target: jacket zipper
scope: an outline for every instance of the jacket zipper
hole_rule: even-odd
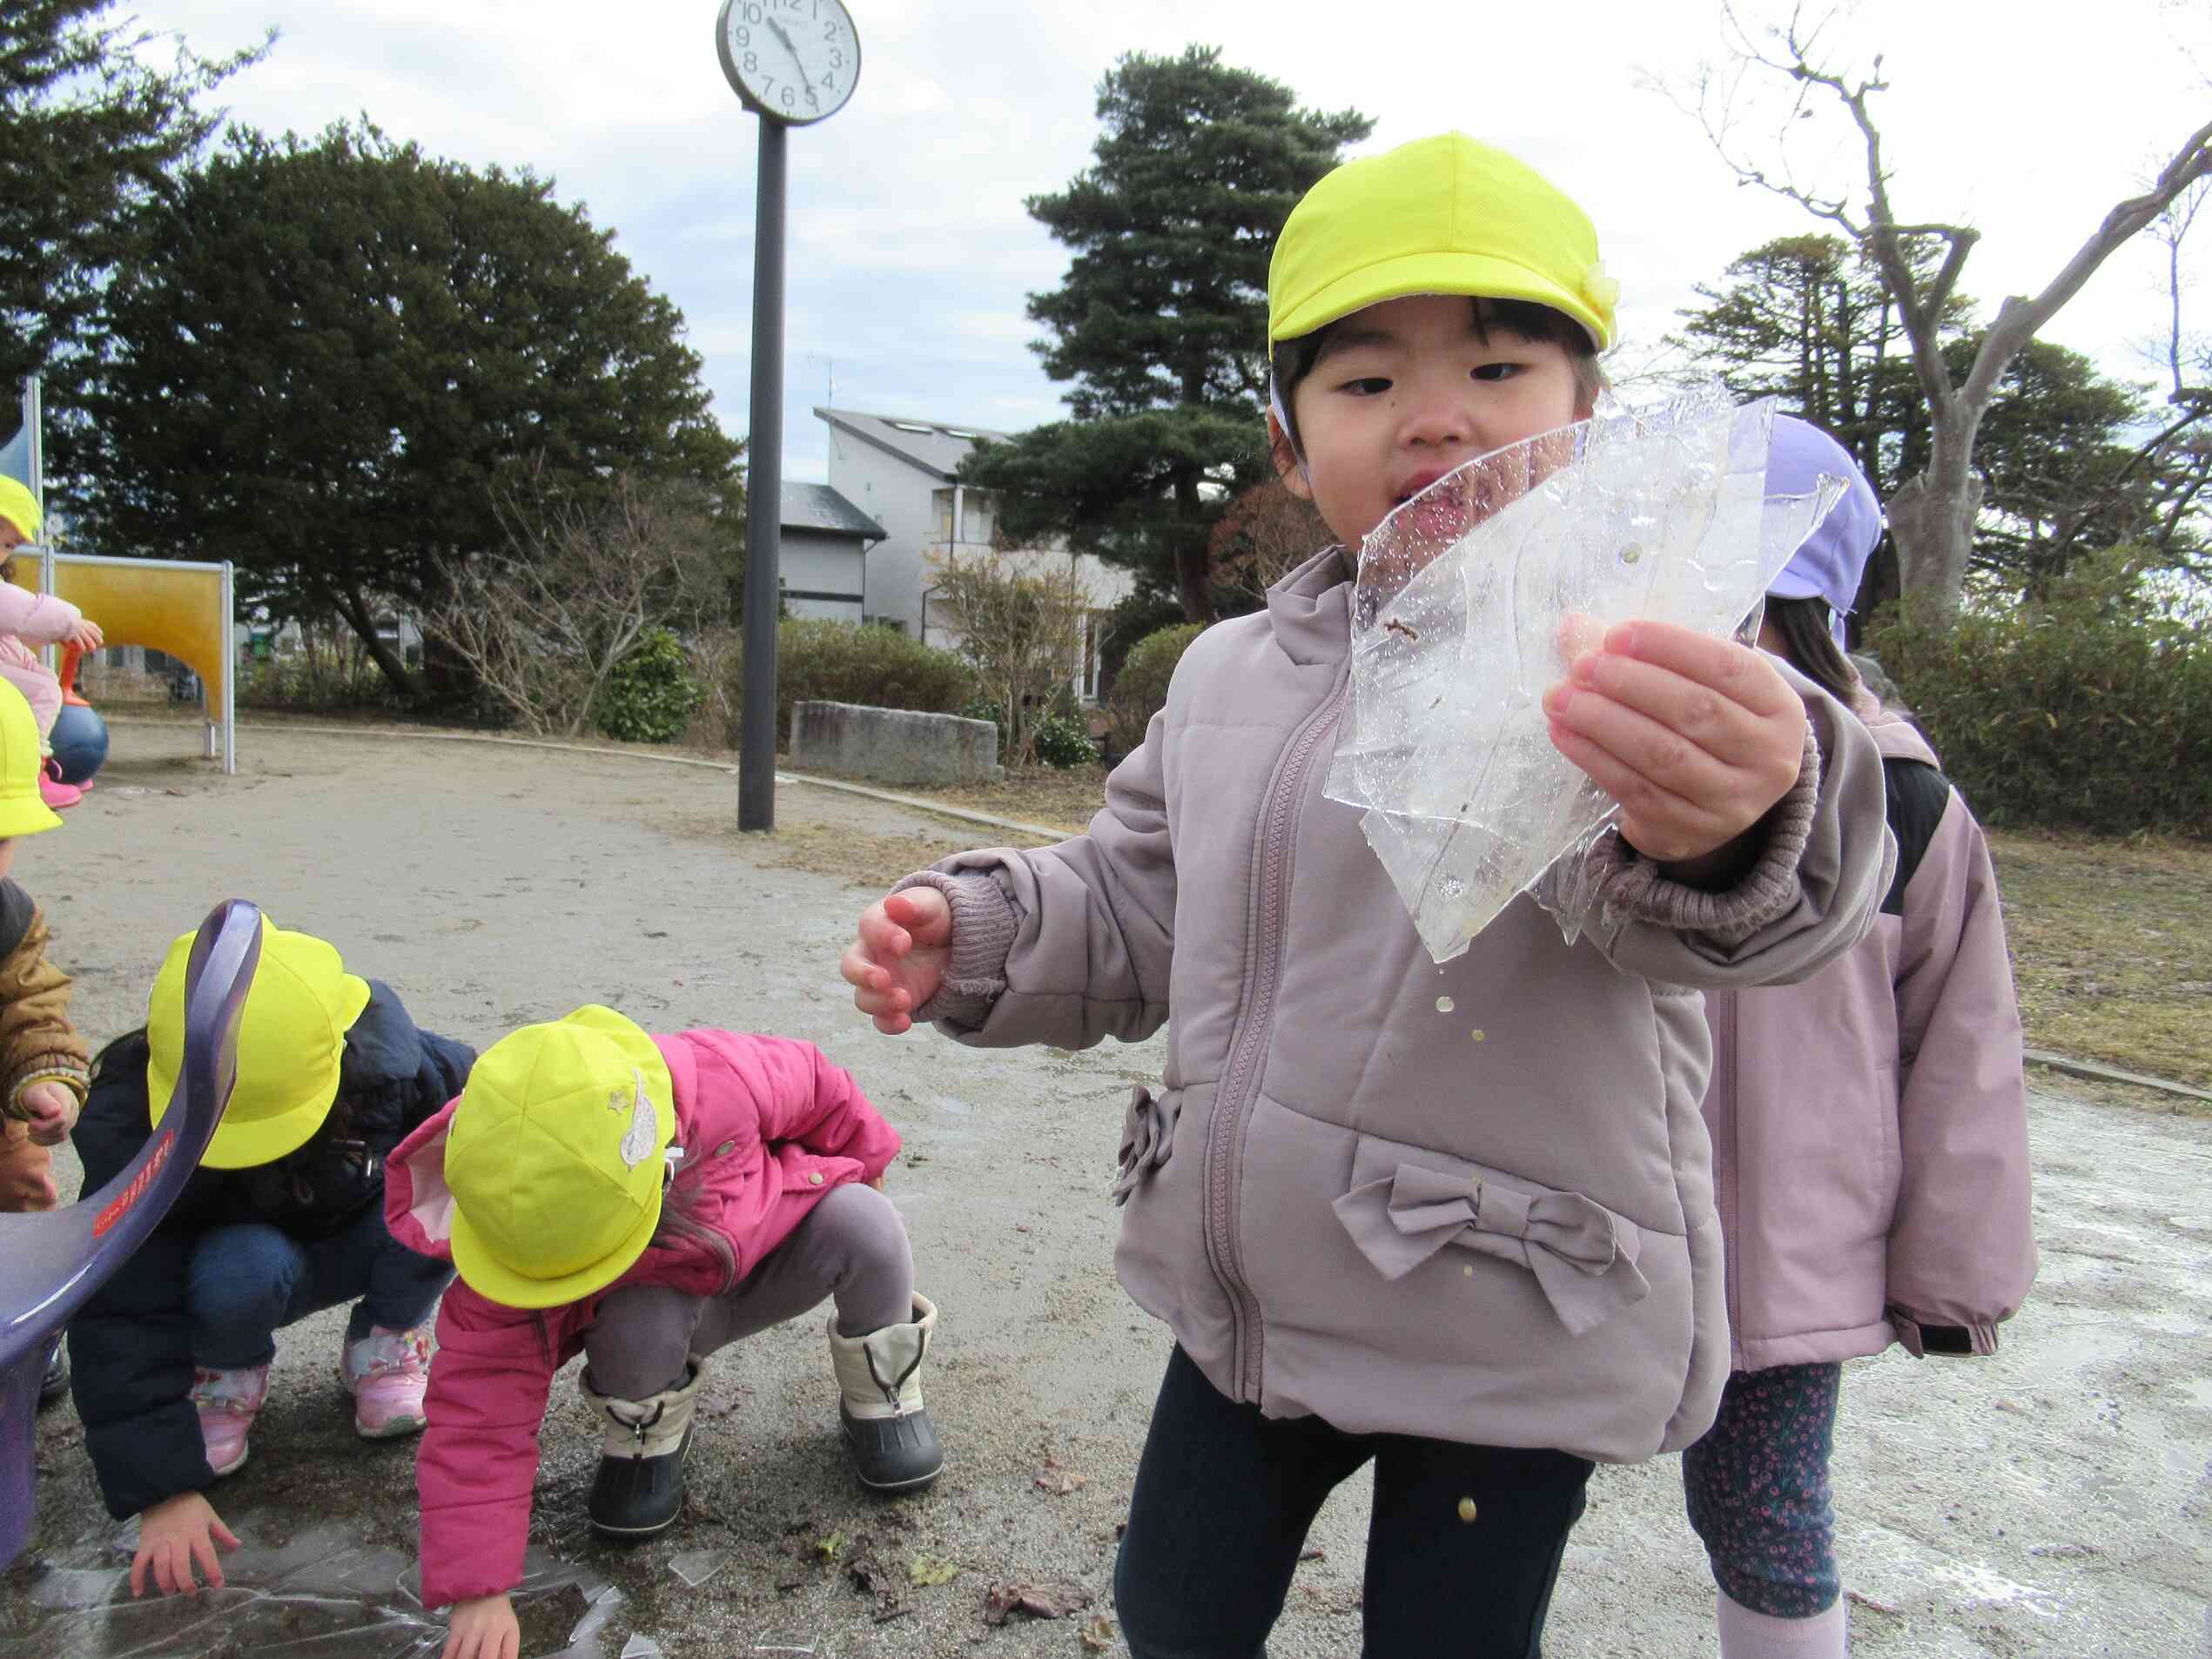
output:
[[[1742,1327],[1737,1253],[1738,1185],[1740,1165],[1737,1108],[1738,997],[1733,990],[1715,994],[1721,1006],[1721,1018],[1714,1022],[1713,1080],[1717,1104],[1711,1153],[1718,1165],[1725,1147],[1726,1179],[1715,1181],[1716,1206],[1724,1245],[1724,1281],[1731,1351],[1738,1346]]]
[[[1243,1275],[1239,1243],[1239,1180],[1244,1125],[1272,1018],[1272,1002],[1280,970],[1286,877],[1293,829],[1314,752],[1339,715],[1349,675],[1338,683],[1287,747],[1286,758],[1261,813],[1262,845],[1254,953],[1248,995],[1230,1051],[1231,1063],[1212,1118],[1207,1158],[1207,1238],[1210,1263],[1230,1302],[1240,1398],[1254,1405],[1261,1404],[1264,1333],[1258,1305]]]

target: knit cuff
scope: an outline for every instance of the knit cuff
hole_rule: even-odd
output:
[[[1610,927],[1634,919],[1679,932],[1704,935],[1725,946],[1738,945],[1787,912],[1800,895],[1798,870],[1818,809],[1822,759],[1809,725],[1799,779],[1761,821],[1765,840],[1757,861],[1732,888],[1711,893],[1664,877],[1657,864],[1630,850],[1617,833],[1603,836],[1590,850],[1585,873]]]
[[[992,1003],[1006,988],[1005,964],[1020,922],[1020,913],[995,878],[986,874],[950,875],[936,870],[924,870],[905,877],[892,888],[893,893],[919,885],[935,888],[945,896],[951,915],[951,952],[938,992],[911,1015],[918,1023],[946,1022],[970,1031],[979,1027],[987,1018]]]
[[[17,1076],[7,1091],[4,1108],[5,1117],[27,1122],[32,1114],[23,1105],[23,1096],[29,1087],[44,1081],[57,1081],[71,1090],[80,1111],[89,1095],[89,1073],[84,1063],[65,1053],[36,1056]]]

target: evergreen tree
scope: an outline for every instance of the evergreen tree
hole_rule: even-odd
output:
[[[741,535],[735,444],[716,426],[679,312],[638,276],[579,209],[556,204],[549,181],[430,158],[368,128],[334,127],[312,143],[235,131],[223,151],[138,214],[131,257],[118,265],[100,316],[110,346],[64,411],[55,433],[67,499],[87,540],[114,552],[232,560],[245,598],[345,619],[400,690],[420,689],[373,627],[380,603],[434,610],[457,562],[508,545],[520,506],[557,497],[587,507],[615,481],[692,480],[721,505],[715,520]]]
[[[1001,527],[1015,541],[1056,536],[1137,568],[1148,588],[1174,594],[1189,620],[1211,621],[1219,598],[1208,576],[1208,538],[1230,495],[1267,476],[1263,427],[1267,270],[1275,236],[1297,199],[1374,124],[1353,110],[1329,114],[1300,109],[1289,88],[1251,71],[1223,66],[1218,49],[1190,47],[1180,57],[1124,56],[1100,83],[1096,162],[1060,192],[1029,198],[1028,212],[1075,252],[1060,287],[1030,297],[1028,313],[1051,333],[1035,346],[1052,379],[1072,383],[1065,397],[1072,419],[1040,427],[1007,443],[979,446],[962,469],[965,482],[999,493]]]
[[[265,53],[267,45],[218,60],[201,59],[180,46],[169,71],[151,67],[138,53],[155,37],[130,23],[100,24],[116,0],[8,0],[0,9],[0,386],[10,387],[84,341],[104,275],[114,265],[129,210],[162,191],[174,167],[197,151],[217,118],[196,110],[193,100]]]

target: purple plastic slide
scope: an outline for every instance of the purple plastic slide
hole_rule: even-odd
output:
[[[237,1029],[261,948],[260,911],[243,900],[230,900],[213,910],[198,932],[187,966],[185,1041],[177,1101],[137,1158],[102,1189],[55,1212],[0,1214],[0,1568],[10,1563],[28,1539],[35,1514],[35,1415],[47,1343],[99,1286],[125,1262],[166,1213],[198,1165],[235,1084]]]

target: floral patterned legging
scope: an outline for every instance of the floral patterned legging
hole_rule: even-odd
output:
[[[1684,1454],[1683,1472],[1689,1520],[1707,1548],[1716,1583],[1731,1599],[1757,1612],[1781,1618],[1808,1618],[1825,1611],[1840,1594],[1829,1469],[1841,1373],[1839,1362],[1780,1367],[1731,1374],[1714,1427]]]

